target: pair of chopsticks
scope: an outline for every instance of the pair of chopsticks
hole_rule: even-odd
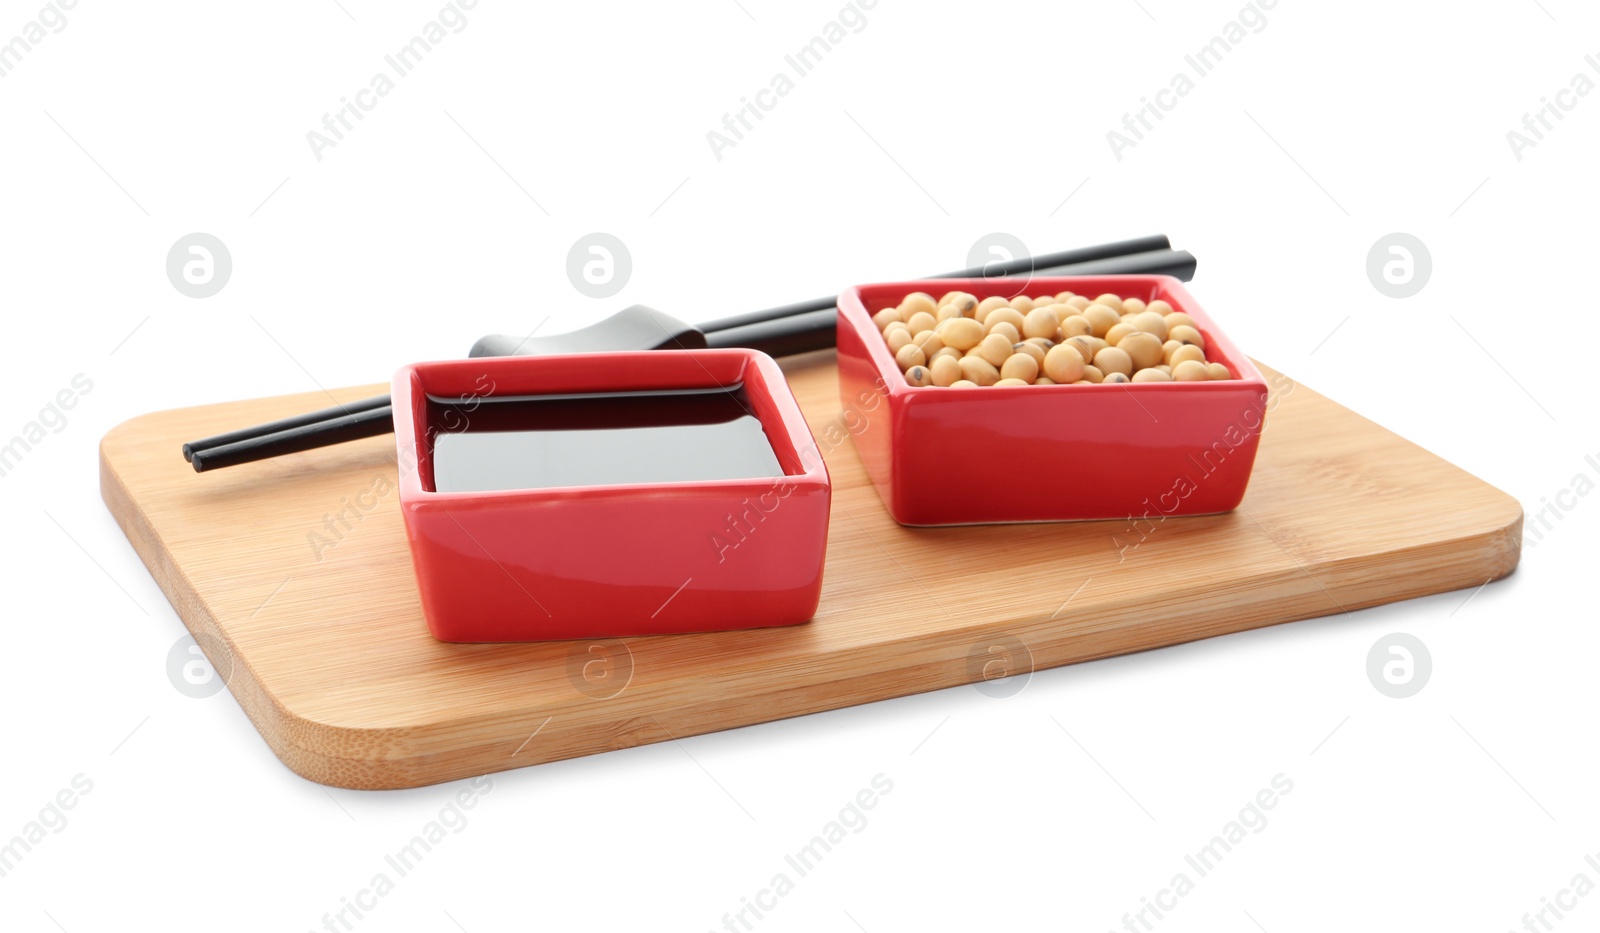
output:
[[[829,297],[723,318],[693,326],[643,306],[633,306],[593,325],[569,333],[543,337],[485,336],[472,347],[469,357],[532,355],[628,350],[721,348],[736,347],[757,349],[777,357],[832,347],[836,339],[836,297]],[[387,433],[393,430],[389,396],[384,395],[184,443],[183,455],[197,473]],[[1159,235],[1002,262],[927,278],[985,278],[1042,274],[1065,275],[1165,274],[1187,281],[1194,275],[1197,259],[1187,252],[1171,249],[1167,236]]]

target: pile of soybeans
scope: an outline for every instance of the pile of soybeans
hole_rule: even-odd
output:
[[[1227,366],[1207,358],[1205,340],[1193,319],[1164,301],[1105,294],[1092,298],[1067,291],[1051,296],[978,299],[967,292],[950,291],[937,300],[927,292],[913,292],[896,305],[879,311],[872,317],[908,384],[915,386],[966,387],[1220,380],[1232,378]]]

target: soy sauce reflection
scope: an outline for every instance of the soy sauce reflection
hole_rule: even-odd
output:
[[[650,393],[619,393],[559,396],[427,398],[428,440],[432,450],[434,492],[461,492],[773,477],[785,475],[759,420],[755,417],[742,387]]]

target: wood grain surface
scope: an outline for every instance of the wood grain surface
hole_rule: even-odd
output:
[[[327,394],[311,393],[153,413],[114,427],[101,443],[102,493],[110,511],[269,746],[290,769],[313,781],[355,789],[417,786],[952,686],[1021,669],[1057,666],[1471,586],[1508,574],[1518,563],[1522,512],[1517,500],[1293,381],[1279,378],[1247,498],[1233,514],[1179,519],[917,529],[901,527],[888,518],[843,429],[832,350],[785,360],[785,370],[824,452],[834,488],[825,586],[816,619],[798,627],[595,642],[459,645],[436,642],[424,626],[399,511],[392,437],[376,438],[197,475],[178,453],[184,440],[328,406]],[[382,393],[381,384],[335,391],[340,402]],[[1005,588],[982,585],[1002,573]]]

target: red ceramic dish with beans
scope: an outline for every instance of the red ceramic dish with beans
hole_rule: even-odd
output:
[[[758,351],[729,349],[474,359],[416,364],[399,370],[393,381],[400,500],[423,612],[432,635],[449,642],[495,642],[626,636],[788,625],[812,618],[820,596],[831,492],[828,475],[803,416],[775,361]],[[675,463],[684,450],[643,448],[605,463],[564,460],[521,441],[515,432],[501,432],[516,405],[534,404],[538,418],[578,429],[576,444],[588,444],[594,409],[621,423],[680,398],[692,401],[685,421],[697,430],[709,426],[695,413],[708,395],[733,399],[749,442],[770,444],[771,471],[712,462],[720,476],[696,478],[701,462]],[[556,483],[522,488],[477,488],[508,479],[512,487],[529,470]],[[497,463],[457,452],[494,451]]]
[[[897,522],[913,526],[1075,520],[1103,520],[1222,513],[1236,508],[1245,494],[1269,403],[1263,375],[1218,327],[1177,279],[1168,276],[1036,277],[1019,291],[1020,279],[929,280],[858,286],[839,296],[838,349],[841,399],[858,451],[887,510]],[[1206,357],[1227,366],[1232,379],[1208,381],[951,387],[909,386],[871,316],[919,290],[937,297],[957,289],[978,297],[1074,293],[1092,296],[1108,293],[1149,302],[1159,298],[1192,317],[1205,340]]]

